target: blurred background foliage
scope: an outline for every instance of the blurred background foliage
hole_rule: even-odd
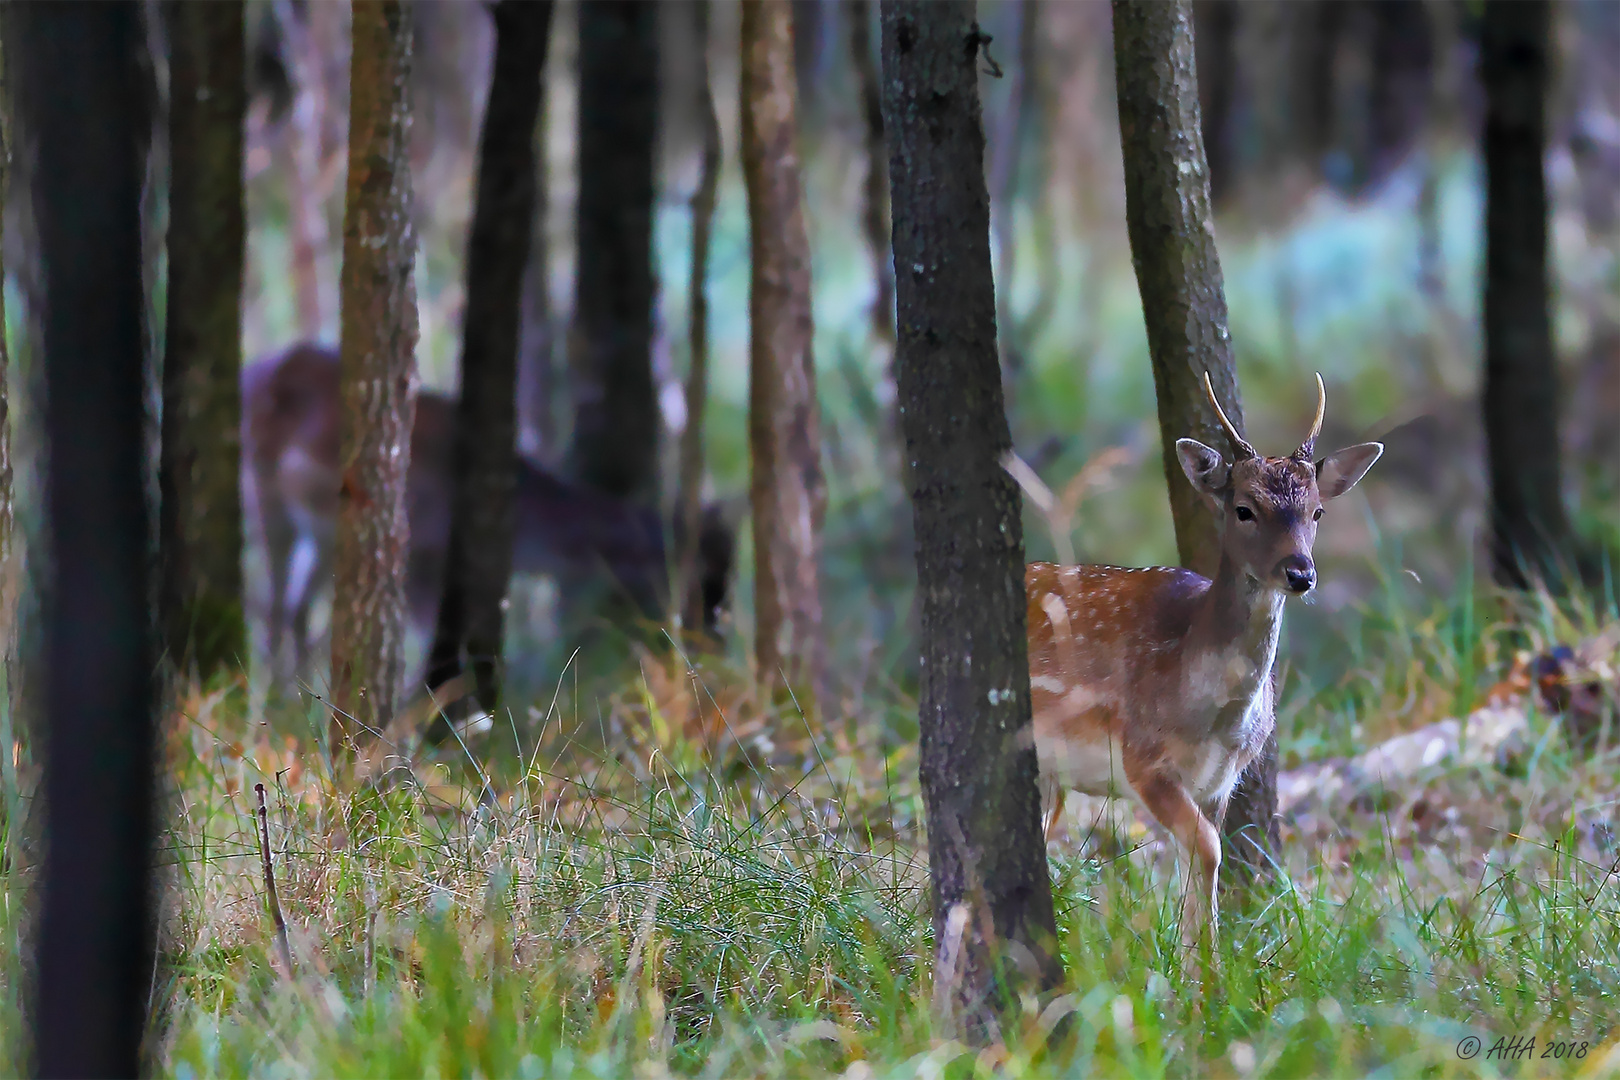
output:
[[[1379,437],[1389,450],[1365,484],[1332,511],[1318,546],[1324,581],[1315,605],[1296,609],[1286,641],[1289,701],[1345,683],[1363,630],[1393,624],[1389,604],[1420,618],[1473,587],[1486,516],[1479,411],[1483,180],[1478,141],[1483,103],[1477,68],[1478,4],[1423,0],[1280,3],[1201,0],[1196,6],[1200,85],[1234,340],[1251,435],[1263,450],[1292,446],[1309,417],[1311,372],[1322,371],[1330,398],[1323,447]],[[1003,352],[1015,446],[1058,492],[1091,464],[1069,538],[1081,560],[1129,564],[1174,562],[1145,336],[1127,240],[1107,5],[984,0],[979,15],[1001,74],[982,77]],[[861,229],[866,134],[850,44],[850,19],[876,17],[871,5],[794,0],[807,209],[814,263],[816,343],[829,495],[823,583],[833,661],[852,703],[877,684],[908,692],[911,682],[909,513],[899,475],[886,344],[872,333],[873,262]],[[1556,69],[1548,152],[1566,499],[1581,537],[1594,548],[1620,549],[1620,61],[1620,8],[1603,0],[1570,0],[1555,6]],[[248,358],[308,337],[336,341],[348,61],[345,5],[254,0],[248,4],[252,87],[247,148],[249,242],[243,337]],[[423,386],[455,388],[475,152],[492,51],[492,24],[480,4],[418,2],[413,146]],[[747,222],[737,150],[737,10],[717,5],[708,50],[725,154],[711,264],[711,363],[707,493],[743,504],[747,482]],[[545,347],[524,378],[522,447],[553,466],[568,443],[566,335],[573,292],[576,5],[561,2],[554,22],[544,118]],[[654,360],[663,409],[667,493],[683,414],[691,196],[698,181],[697,92],[691,19],[661,19],[663,100],[655,261],[660,289]],[[568,648],[555,631],[555,589],[536,581],[513,590],[513,690],[551,686]],[[731,649],[747,656],[750,555],[743,537]],[[1031,560],[1054,556],[1052,523],[1030,511],[1025,536]]]

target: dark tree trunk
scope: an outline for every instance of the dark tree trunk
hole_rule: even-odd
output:
[[[1230,462],[1234,451],[1201,386],[1206,370],[1227,417],[1244,430],[1220,264],[1216,247],[1200,118],[1191,11],[1188,0],[1115,0],[1113,7],[1116,80],[1126,183],[1128,233],[1144,312],[1154,376],[1166,474],[1180,558],[1186,567],[1212,577],[1219,561],[1218,522],[1185,476],[1174,451],[1177,439],[1191,437],[1223,451]],[[1229,804],[1224,827],[1227,836],[1276,838],[1274,734]],[[1267,856],[1251,842],[1233,847],[1234,857],[1260,868]]]
[[[162,418],[160,541],[164,632],[170,659],[182,672],[191,667],[201,677],[245,663],[246,641],[242,604],[242,518],[240,488],[240,399],[242,279],[245,236],[243,193],[243,123],[246,105],[244,20],[241,2],[169,4],[171,189],[167,246],[169,262]]]
[[[1208,164],[1211,201],[1221,202],[1235,179],[1237,134],[1235,113],[1239,92],[1237,37],[1241,6],[1237,0],[1195,0],[1193,7],[1195,25],[1199,97],[1202,133]]]
[[[1557,426],[1557,375],[1550,328],[1547,235],[1548,206],[1543,166],[1546,136],[1545,103],[1548,86],[1550,8],[1540,0],[1490,0],[1485,4],[1481,48],[1482,73],[1486,94],[1484,152],[1486,175],[1486,257],[1483,313],[1485,346],[1484,415],[1491,486],[1492,558],[1498,581],[1521,588],[1538,578],[1557,579],[1567,569],[1569,530],[1563,507]]]
[[[573,461],[577,477],[600,490],[651,505],[657,502],[660,417],[650,359],[655,282],[652,267],[652,223],[655,188],[655,149],[658,120],[658,42],[656,6],[644,0],[584,4],[579,7],[579,101],[576,301],[569,347],[575,407]]]
[[[872,332],[877,341],[892,349],[895,335],[893,262],[890,251],[891,229],[889,207],[889,184],[882,112],[882,94],[876,51],[872,40],[871,27],[874,5],[867,0],[856,0],[848,12],[853,67],[859,91],[867,169],[862,189],[862,228],[871,255],[876,288],[871,311]]]
[[[756,659],[760,681],[769,686],[815,692],[822,676],[821,603],[819,583],[820,532],[825,512],[826,492],[820,458],[819,417],[812,349],[811,264],[800,177],[791,13],[788,0],[743,0],[741,36],[741,148],[748,200],[751,260],[749,433],[751,456],[751,495],[756,567]]]
[[[704,430],[708,376],[708,311],[707,280],[710,246],[722,158],[722,148],[707,59],[709,36],[709,0],[695,0],[692,7],[699,53],[697,61],[698,108],[702,142],[699,183],[692,199],[691,267],[688,288],[689,368],[685,385],[686,425],[680,440],[675,533],[679,541],[676,597],[680,597],[682,626],[694,632],[702,630],[712,617],[706,605],[698,570],[703,508]]]
[[[144,47],[137,5],[66,5],[18,5],[12,12],[24,123],[38,156],[35,206],[44,266],[43,346],[47,432],[46,506],[53,551],[47,638],[45,796],[47,835],[34,1005],[35,1067],[42,1076],[136,1076],[153,960],[151,850],[154,735],[151,635],[147,587],[148,517],[144,494],[143,374],[140,131],[151,120],[142,107],[135,60]]]
[[[884,119],[889,141],[899,331],[897,369],[916,538],[922,663],[920,695],[920,771],[926,808],[939,1000],[978,1038],[990,1034],[994,1007],[1009,1004],[1016,986],[1055,987],[1061,976],[1036,785],[1037,765],[1032,740],[1020,500],[1017,487],[998,462],[1010,445],[997,355],[984,148],[977,83],[980,36],[970,2],[885,3],[883,10]]]
[[[497,705],[497,665],[503,645],[503,606],[511,573],[514,518],[513,501],[516,470],[516,385],[523,285],[536,195],[537,160],[534,133],[543,91],[541,79],[548,45],[551,3],[526,0],[501,0],[493,9],[496,43],[491,85],[480,140],[476,198],[467,251],[467,301],[463,321],[461,384],[452,466],[452,498],[448,553],[435,639],[428,665],[428,685],[436,686],[461,673],[463,647],[473,670],[478,701],[486,711]]]
[[[344,737],[356,738],[365,727],[380,731],[393,717],[402,687],[408,533],[406,486],[416,386],[414,351],[418,330],[413,270],[416,243],[408,153],[411,118],[409,91],[412,45],[410,6],[398,0],[356,0],[353,6],[350,131],[341,280],[340,408],[341,466],[331,641],[334,752]]]
[[[547,238],[548,200],[547,189],[545,76],[542,72],[542,97],[534,134],[536,162],[533,216],[530,225],[529,251],[522,288],[521,323],[518,351],[518,436],[520,452],[534,461],[554,463],[559,452],[558,431],[559,382],[551,305]]]
[[[1116,2],[1113,7],[1116,80],[1126,183],[1128,232],[1146,323],[1178,551],[1187,567],[1212,577],[1220,560],[1215,517],[1188,482],[1175,454],[1175,440],[1191,436],[1231,455],[1230,443],[1201,387],[1207,369],[1222,407],[1241,431],[1243,422],[1209,196],[1208,170],[1202,144],[1192,24],[1187,0],[1168,2]]]

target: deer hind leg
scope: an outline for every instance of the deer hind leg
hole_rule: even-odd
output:
[[[1221,858],[1220,837],[1217,829],[1175,777],[1164,772],[1151,772],[1133,780],[1133,787],[1151,814],[1172,833],[1184,853],[1186,869],[1180,924],[1183,945],[1197,947],[1206,928],[1213,943],[1216,926],[1215,892]]]
[[[324,563],[318,541],[308,534],[300,533],[297,537],[288,560],[283,602],[293,643],[295,673],[303,670],[308,652],[308,631],[309,611],[313,597],[313,589]]]

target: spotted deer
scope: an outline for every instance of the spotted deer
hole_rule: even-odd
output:
[[[1381,443],[1362,443],[1313,462],[1326,403],[1320,374],[1317,414],[1304,441],[1286,457],[1262,457],[1235,429],[1216,401],[1206,373],[1204,387],[1235,450],[1233,461],[1190,437],[1177,440],[1179,464],[1199,495],[1215,512],[1220,527],[1220,562],[1213,581],[1186,569],[1031,564],[1026,572],[1033,723],[1048,838],[1058,822],[1066,791],[1134,797],[1171,834],[1183,852],[1187,869],[1181,916],[1182,940],[1193,945],[1206,925],[1213,936],[1215,891],[1221,856],[1219,825],[1235,784],[1275,728],[1273,673],[1286,596],[1305,596],[1317,583],[1312,551],[1324,503],[1349,492],[1383,452]]]
[[[302,666],[307,646],[309,609],[315,593],[330,574],[340,487],[338,354],[330,347],[305,342],[255,361],[242,371],[243,493],[249,529],[263,544],[269,577],[271,655],[278,656],[285,638],[291,637],[295,665]],[[553,575],[565,586],[596,579],[619,591],[649,617],[659,618],[668,584],[662,524],[654,512],[565,479],[519,457],[514,495],[513,572]],[[431,630],[441,589],[450,531],[452,444],[455,420],[455,400],[425,391],[417,399],[407,483],[407,514],[410,532],[406,592],[412,622]],[[706,507],[699,537],[699,578],[706,629],[712,633],[726,594],[733,547],[731,530],[718,506]]]

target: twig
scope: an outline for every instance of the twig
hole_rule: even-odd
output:
[[[290,981],[293,976],[292,958],[286,925],[279,902],[274,876],[269,836],[265,786],[261,783],[255,783],[258,806],[259,841],[263,872],[269,907],[275,922],[277,945],[285,978]]]

